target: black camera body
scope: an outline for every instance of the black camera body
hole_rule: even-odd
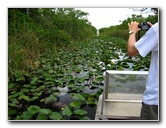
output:
[[[151,26],[146,23],[147,22],[142,22],[142,23],[138,25],[138,29],[139,28],[142,30],[148,30]]]

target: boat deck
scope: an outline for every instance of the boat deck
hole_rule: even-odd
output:
[[[98,102],[97,109],[96,113],[95,120],[139,120],[140,113],[142,100],[142,94],[133,94],[115,93],[108,93],[108,98],[106,99],[103,98],[103,95],[100,95]]]

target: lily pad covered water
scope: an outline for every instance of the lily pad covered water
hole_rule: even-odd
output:
[[[137,58],[129,58],[126,53],[127,41],[117,38],[112,38],[106,41],[97,39],[85,42],[73,42],[71,47],[64,48],[58,50],[56,54],[42,54],[39,60],[35,62],[34,70],[29,73],[24,72],[19,70],[15,72],[15,76],[9,80],[8,89],[8,119],[11,120],[94,120],[97,102],[98,102],[98,97],[103,93],[104,79],[103,72],[106,70],[148,70],[150,61],[149,56],[143,60],[139,55]]]

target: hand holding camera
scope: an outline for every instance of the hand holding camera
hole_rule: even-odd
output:
[[[133,22],[129,23],[128,22],[129,34],[133,34],[134,33],[135,34],[142,29],[138,27],[139,25],[139,23],[135,21],[134,22],[132,21]]]
[[[129,34],[135,33],[135,35],[138,31],[143,30],[148,30],[152,25],[152,23],[150,22],[143,22],[139,24],[138,22],[134,21],[135,22],[131,21],[133,22],[129,23],[128,22]]]
[[[142,30],[147,30],[153,25],[149,22],[143,22],[137,26],[139,27],[137,28],[140,28]]]
[[[138,33],[137,38],[137,40],[140,39],[140,30],[145,30],[145,31],[149,30],[149,29],[153,24],[150,22],[143,22],[139,24],[139,23],[135,21],[134,23],[133,21],[130,23],[128,23],[129,33],[129,35],[133,34],[134,32],[134,34]]]

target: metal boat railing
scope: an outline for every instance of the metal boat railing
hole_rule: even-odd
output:
[[[113,88],[112,82],[116,84],[116,82],[121,84],[122,86],[126,84],[128,87],[128,84],[131,84],[131,88],[137,87],[138,88],[139,88],[139,84],[143,84],[142,86],[145,88],[143,89],[141,90],[143,91],[137,92],[143,95],[144,90],[145,89],[146,80],[148,73],[148,71],[119,71],[107,70],[104,74],[104,88],[102,96],[101,107],[100,115],[103,119],[104,116],[106,120],[106,118],[104,112],[103,113],[104,109],[105,102],[110,100],[112,102],[126,102],[135,103],[140,102],[143,100],[141,99],[134,99],[134,97],[132,97],[128,99],[123,99],[125,98],[119,99],[108,99],[108,94],[114,94],[112,87]],[[129,95],[133,93],[138,93],[136,92],[132,92],[129,87],[129,89],[127,89],[126,90],[128,90],[127,95]],[[139,91],[139,89],[135,89],[135,91]],[[120,94],[121,96],[121,92],[117,92]],[[125,87],[123,89],[125,90]],[[122,82],[119,82],[120,81]],[[133,85],[134,84],[136,85]]]

